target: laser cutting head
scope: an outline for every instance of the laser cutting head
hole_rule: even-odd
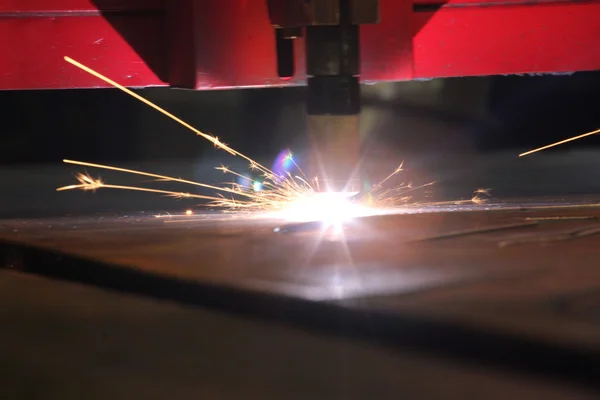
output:
[[[315,0],[308,2],[299,0],[285,1],[269,0],[268,4],[271,21],[275,28],[278,53],[278,72],[289,71],[288,65],[293,65],[293,53],[285,45],[299,35],[298,29],[304,28],[306,36],[306,64],[308,79],[306,106],[308,133],[311,153],[309,171],[320,178],[323,182],[322,188],[331,191],[360,191],[360,175],[359,171],[360,153],[360,136],[359,132],[360,98],[359,76],[360,72],[359,41],[359,25],[363,23],[376,23],[378,20],[379,0]],[[293,30],[295,37],[288,34]]]

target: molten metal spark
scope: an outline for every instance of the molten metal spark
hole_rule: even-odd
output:
[[[253,195],[246,193],[240,193],[238,190],[216,186],[178,178],[162,175],[145,172],[131,169],[127,169],[114,166],[77,161],[65,159],[64,163],[82,166],[128,173],[131,174],[151,177],[156,178],[161,181],[166,181],[175,182],[193,185],[218,191],[228,192],[228,193],[244,195],[253,198]]]
[[[86,190],[96,190],[100,188],[117,188],[166,194],[170,196],[211,200],[208,205],[228,210],[265,211],[282,210],[288,205],[312,196],[315,192],[305,181],[296,181],[287,177],[283,177],[276,182],[271,180],[270,174],[264,174],[267,186],[272,187],[268,190],[257,192],[240,184],[232,183],[230,187],[210,185],[178,178],[130,169],[107,165],[68,160],[64,160],[65,163],[138,175],[153,177],[163,181],[188,184],[211,189],[229,194],[232,198],[227,198],[223,196],[209,196],[139,187],[116,185],[107,185],[98,179],[94,179],[88,175],[82,174],[77,175],[78,184],[61,187],[57,191],[73,190],[77,189]],[[227,173],[245,178],[242,174],[230,170],[225,167],[216,167]],[[243,197],[242,201],[236,197]]]
[[[293,159],[291,152],[286,158],[290,159],[300,175],[293,175],[288,171],[279,175],[247,156],[233,149],[222,142],[216,137],[205,134],[167,111],[139,95],[86,66],[66,56],[66,61],[115,87],[167,116],[212,143],[216,147],[248,161],[250,171],[260,171],[263,179],[262,186],[267,190],[258,191],[252,186],[230,183],[226,186],[218,186],[157,174],[113,166],[64,159],[64,163],[151,177],[163,182],[170,182],[192,185],[217,191],[217,195],[211,196],[141,187],[107,184],[86,174],[77,174],[78,184],[66,186],[56,189],[59,191],[81,189],[94,191],[101,188],[107,188],[148,192],[181,198],[193,198],[211,201],[207,205],[231,211],[262,212],[276,212],[284,215],[286,219],[302,221],[316,220],[337,223],[353,217],[374,214],[361,204],[366,203],[373,207],[389,207],[408,202],[410,198],[406,193],[431,185],[432,183],[415,187],[411,184],[398,186],[392,189],[385,189],[383,185],[402,171],[402,164],[387,177],[357,199],[351,200],[343,193],[320,193],[318,176],[310,180]],[[216,168],[227,174],[250,181],[247,177],[222,165]],[[476,202],[480,199],[477,193],[471,201]],[[225,194],[231,196],[226,199]]]
[[[346,218],[368,215],[369,211],[363,201],[367,196],[363,195],[356,201],[351,201],[346,193],[320,193],[303,178],[289,174],[277,177],[264,173],[264,185],[268,190],[255,192],[249,187],[230,182],[231,187],[210,185],[178,178],[114,166],[70,160],[64,160],[65,163],[94,168],[152,177],[162,181],[194,185],[229,194],[229,198],[222,195],[210,196],[140,187],[119,185],[110,185],[84,174],[77,174],[78,184],[66,186],[56,189],[60,191],[80,189],[93,191],[102,188],[108,188],[152,192],[180,198],[194,198],[210,200],[207,205],[230,211],[261,212],[295,221],[323,220],[328,221],[342,221]],[[396,206],[401,203],[406,203],[410,198],[407,193],[425,186],[402,185],[394,188],[383,190],[383,185],[377,185],[367,193],[369,200],[368,205],[378,208]],[[247,178],[243,175],[224,166],[215,168],[233,176]],[[389,180],[400,172],[402,168],[398,168],[385,179]]]
[[[549,148],[554,147],[573,141],[600,133],[600,129],[593,131],[573,137],[557,142],[544,146],[519,154],[519,157],[525,156],[533,153],[548,149]]]
[[[78,62],[65,55],[64,60],[71,64],[96,77],[142,102],[160,112],[205,139],[211,142],[217,148],[222,149],[235,156],[238,156],[247,160],[257,168],[269,173],[270,171],[258,163],[221,142],[218,137],[212,136],[204,133],[167,111],[155,104],[125,87],[94,70]]]
[[[474,204],[483,204],[487,202],[491,196],[490,191],[492,190],[490,189],[481,188],[474,191],[473,196],[470,201]]]
[[[100,188],[107,188],[112,189],[127,190],[147,192],[163,194],[171,197],[182,198],[193,198],[209,200],[220,200],[216,197],[199,195],[188,193],[162,190],[132,186],[118,185],[112,185],[103,183],[100,179],[94,179],[88,175],[80,173],[75,177],[80,184],[76,184],[62,187],[55,189],[58,191],[62,191],[78,189],[89,191],[89,190],[94,191]]]

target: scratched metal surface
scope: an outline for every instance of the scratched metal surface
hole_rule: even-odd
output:
[[[212,214],[189,217],[158,218],[145,214],[116,217],[104,217],[4,220],[0,222],[0,236],[5,266],[20,267],[28,252],[23,245],[82,258],[81,269],[90,260],[165,277],[308,300],[330,302],[353,308],[408,313],[458,321],[462,324],[487,327],[502,332],[600,350],[600,270],[598,266],[600,235],[600,211],[588,197],[585,205],[559,200],[426,209],[416,213],[369,217],[347,225],[343,235],[309,230],[276,234],[273,229],[282,224],[278,221],[233,219]]]
[[[8,399],[163,399],[186,398],[219,399],[399,399],[505,399],[590,400],[599,398],[594,390],[574,386],[556,379],[541,379],[513,371],[506,372],[420,354],[405,348],[395,351],[330,335],[323,335],[200,308],[191,308],[174,303],[107,291],[70,283],[0,271],[0,299],[2,305],[0,340],[11,345],[0,346],[0,397]]]
[[[580,151],[518,159],[513,153],[465,157],[407,159],[407,180],[418,182],[438,181],[434,187],[443,199],[469,198],[475,187],[491,187],[495,199],[517,198],[513,201],[494,201],[483,206],[460,206],[411,210],[412,214],[368,218],[347,227],[344,241],[309,230],[277,235],[272,229],[280,225],[277,221],[227,220],[213,214],[188,218],[180,222],[134,211],[175,209],[179,212],[196,204],[143,194],[103,191],[95,193],[55,193],[54,188],[69,183],[71,174],[78,169],[50,166],[0,170],[0,183],[4,190],[0,203],[0,255],[4,265],[48,276],[59,270],[67,280],[74,272],[92,270],[91,262],[98,261],[100,265],[115,265],[120,270],[142,272],[166,279],[179,279],[201,285],[183,290],[202,291],[206,284],[315,302],[324,302],[356,310],[421,316],[511,335],[596,350],[600,349],[600,272],[598,261],[600,236],[595,236],[600,197],[580,194],[600,193],[594,176],[599,172],[596,151]],[[213,183],[223,178],[212,169],[219,159],[188,162],[125,166]],[[108,182],[131,184],[140,183],[137,178],[101,173]],[[97,285],[108,270],[94,267],[98,275],[77,277]],[[379,157],[378,165],[384,173],[396,167],[397,157],[384,164]],[[536,217],[570,217],[566,219],[535,221]],[[136,275],[124,286],[135,284]]]

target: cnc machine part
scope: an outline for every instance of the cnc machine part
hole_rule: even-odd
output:
[[[294,63],[293,55],[286,46],[289,40],[281,36],[282,30],[305,27],[305,55],[308,92],[306,100],[311,159],[308,171],[326,182],[321,188],[334,191],[349,190],[360,190],[360,174],[356,172],[360,159],[359,155],[360,141],[359,129],[360,97],[359,77],[360,71],[360,46],[359,23],[376,23],[378,19],[379,0],[344,0],[284,1],[269,0],[268,5],[271,22],[276,29],[278,71],[282,78],[282,71],[292,71],[288,66]]]
[[[350,23],[349,18],[350,14],[347,5],[340,10],[340,25],[332,26],[311,26],[306,28],[306,59],[308,79],[306,106],[312,157],[318,164],[312,163],[308,169],[319,171],[318,176],[326,181],[324,188],[331,191],[358,190],[360,174],[355,171],[360,161],[358,149],[360,148],[359,122],[360,108],[359,63],[359,27]]]

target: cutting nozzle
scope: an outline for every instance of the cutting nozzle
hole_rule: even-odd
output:
[[[321,191],[336,191],[357,192],[361,190],[360,183],[359,168],[360,156],[359,115],[308,115],[308,122],[309,136],[311,148],[311,173],[319,177]]]

